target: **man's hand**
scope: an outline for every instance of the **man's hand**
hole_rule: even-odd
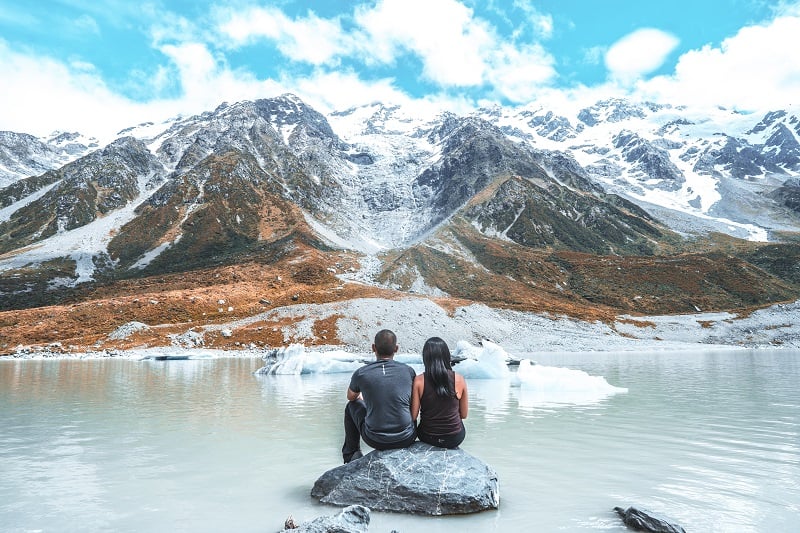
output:
[[[357,393],[353,391],[348,387],[347,392],[347,397],[348,401],[354,401],[358,399],[362,399],[361,393]]]

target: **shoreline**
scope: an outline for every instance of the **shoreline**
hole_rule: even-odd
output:
[[[379,298],[362,298],[325,304],[301,304],[277,308],[262,314],[221,324],[193,327],[173,339],[170,346],[130,345],[124,348],[114,346],[112,340],[134,340],[139,328],[126,324],[108,333],[110,347],[99,345],[96,350],[74,351],[55,341],[47,346],[19,346],[0,360],[140,358],[152,353],[193,354],[210,357],[261,357],[271,350],[298,343],[313,352],[343,351],[355,355],[369,355],[373,335],[380,328],[392,329],[397,335],[401,353],[419,354],[426,338],[439,335],[453,348],[462,340],[479,347],[484,340],[499,345],[509,353],[576,353],[640,352],[748,349],[800,349],[800,301],[776,305],[741,316],[727,312],[655,316],[618,316],[614,323],[587,322],[567,317],[491,308],[481,304],[470,304],[449,312],[425,297],[390,300]],[[243,345],[238,349],[214,348],[213,343],[205,344],[205,333],[219,334],[235,339],[239,328],[251,327],[255,323],[270,324],[284,322],[281,329],[285,342],[277,346]],[[322,320],[336,320],[336,343],[325,342],[314,334],[313,325]],[[286,324],[288,316],[297,320]]]

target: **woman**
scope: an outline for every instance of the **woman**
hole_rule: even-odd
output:
[[[426,341],[422,353],[425,370],[422,374],[416,376],[412,386],[411,409],[412,419],[416,421],[421,412],[421,418],[417,430],[419,440],[434,446],[446,448],[457,448],[464,440],[466,433],[462,420],[468,416],[468,399],[466,383],[463,377],[451,369],[449,348],[441,338],[433,337]]]

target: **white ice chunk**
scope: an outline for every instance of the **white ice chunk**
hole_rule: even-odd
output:
[[[532,364],[529,360],[525,359],[521,361],[516,377],[520,386],[520,405],[528,407],[536,407],[562,405],[586,405],[595,404],[615,394],[628,392],[626,388],[616,387],[610,384],[601,376],[593,376],[581,370]]]

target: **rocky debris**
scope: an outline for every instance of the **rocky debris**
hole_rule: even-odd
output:
[[[638,509],[633,507],[629,507],[625,510],[619,507],[613,508],[620,516],[627,527],[637,531],[643,531],[657,533],[686,533],[683,527],[670,522],[666,519],[648,511]]]
[[[112,340],[123,340],[127,339],[136,332],[149,330],[150,326],[141,322],[135,321],[131,321],[120,326],[107,336]]]
[[[203,333],[191,329],[181,334],[169,335],[172,346],[187,348],[191,348],[203,346],[205,345],[205,341]]]
[[[499,508],[499,491],[497,475],[491,467],[461,449],[449,450],[417,442],[408,448],[395,450],[373,451],[361,458],[328,471],[315,482],[311,495],[323,503],[338,505],[368,504],[372,510],[437,515],[466,514]]]
[[[362,533],[368,531],[368,527],[370,522],[370,509],[360,505],[352,505],[345,508],[336,515],[321,517],[297,525],[292,517],[287,518],[282,531],[290,531],[300,533]]]

